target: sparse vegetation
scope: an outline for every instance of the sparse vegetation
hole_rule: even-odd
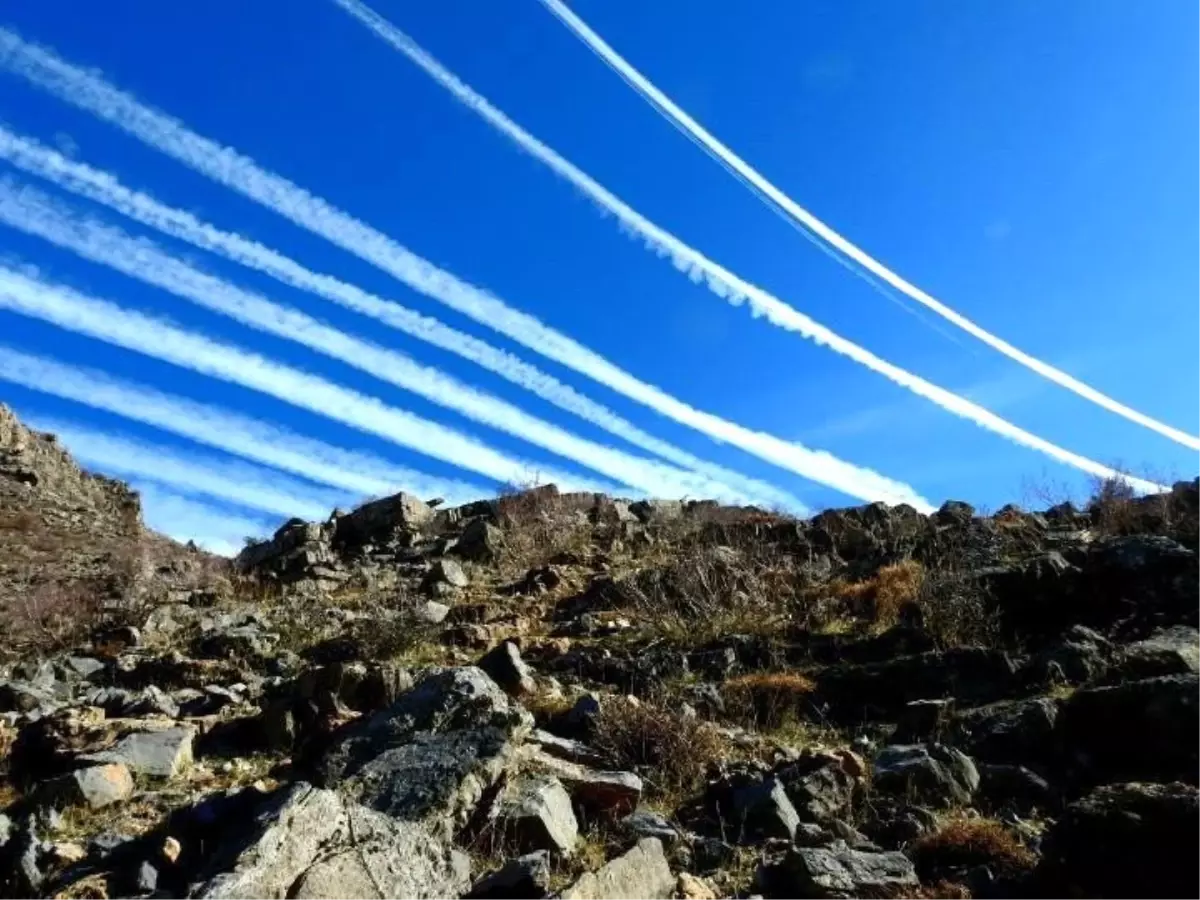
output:
[[[974,818],[958,815],[947,819],[937,831],[917,839],[908,850],[920,874],[924,880],[938,881],[956,872],[964,872],[976,866],[988,866],[995,874],[1010,877],[1029,870],[1037,863],[1037,857],[1008,827],[993,819]]]
[[[918,603],[925,578],[924,568],[916,560],[905,560],[898,563],[883,566],[870,578],[864,581],[851,583],[839,581],[830,587],[835,598],[844,603],[852,615],[866,619],[873,630],[885,630],[898,622],[905,607]]]
[[[735,716],[739,714],[760,730],[777,729],[802,717],[802,712],[810,703],[810,697],[816,686],[812,680],[803,674],[793,672],[748,673],[728,680],[721,686],[727,709],[731,710]]]
[[[629,698],[612,698],[604,703],[595,723],[596,747],[619,764],[633,769],[644,777],[652,795],[661,798],[677,798],[692,793],[703,781],[710,767],[724,759],[729,753],[728,745],[719,732],[710,724],[656,704]]]

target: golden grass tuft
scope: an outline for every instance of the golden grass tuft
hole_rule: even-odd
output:
[[[816,687],[815,683],[805,675],[793,672],[766,672],[742,675],[727,680],[721,687],[727,710],[735,716],[746,719],[759,729],[777,729],[800,718],[800,711]]]
[[[876,629],[883,630],[896,624],[904,607],[917,602],[925,579],[924,568],[916,560],[905,560],[898,563],[881,567],[871,578],[860,582],[836,582],[832,585],[834,596],[845,604],[854,614],[867,618]]]
[[[1008,827],[993,819],[956,816],[948,820],[936,831],[917,839],[908,850],[923,880],[934,880],[950,870],[968,869],[980,865],[987,865],[997,874],[1011,876],[1030,870],[1037,864],[1037,857]]]

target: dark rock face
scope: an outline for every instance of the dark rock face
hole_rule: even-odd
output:
[[[323,785],[336,788],[363,804],[403,820],[422,820],[442,816],[461,825],[505,768],[520,739],[532,728],[532,719],[478,668],[459,668],[432,672],[393,704],[354,727],[326,752],[317,769]]]
[[[1127,783],[1102,786],[1069,806],[1065,814],[1047,836],[1044,869],[1048,887],[1065,895],[1100,897],[1195,897],[1200,890],[1200,875],[1196,863],[1196,849],[1200,844],[1200,803],[1195,785]]]
[[[1200,684],[1195,673],[1146,679],[1110,686],[1078,690],[1064,703],[1057,730],[1070,768],[1079,783],[1089,784],[1135,780],[1195,780],[1198,768],[1197,735],[1200,731]]]
[[[968,804],[979,786],[979,774],[974,763],[968,756],[953,748],[938,744],[926,745],[901,745],[886,747],[876,757],[873,764],[873,782],[876,789],[938,807],[960,806]]]

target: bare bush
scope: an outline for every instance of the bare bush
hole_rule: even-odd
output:
[[[0,603],[0,629],[5,635],[6,649],[20,653],[50,653],[68,646],[86,636],[99,620],[103,610],[103,597],[98,585],[87,581],[26,583]]]
[[[722,686],[722,694],[728,706],[741,711],[741,716],[758,729],[777,729],[801,718],[801,710],[808,704],[810,696],[816,687],[815,683],[805,675],[793,672],[775,672],[771,673],[752,673],[729,679]]]
[[[497,521],[503,532],[503,544],[499,561],[500,567],[507,572],[522,571],[544,565],[563,553],[586,554],[593,533],[590,523],[566,503],[554,485],[529,485],[508,487],[497,500]]]
[[[702,784],[711,766],[723,760],[728,752],[726,740],[711,724],[687,717],[667,707],[628,698],[614,698],[603,703],[595,722],[594,746],[620,766],[634,769],[645,778],[653,794],[661,798],[676,798],[691,794]]]

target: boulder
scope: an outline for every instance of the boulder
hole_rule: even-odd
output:
[[[303,782],[281,789],[263,802],[249,823],[230,829],[191,896],[206,898],[445,897],[462,895],[469,887],[469,862],[449,842],[418,822],[400,821],[347,801],[336,792],[317,789]]]
[[[1197,735],[1200,731],[1200,683],[1195,673],[1146,679],[1110,686],[1077,690],[1063,705],[1057,730],[1066,762],[1076,781],[1088,785],[1135,780],[1194,780],[1199,766]]]
[[[469,585],[470,581],[462,566],[455,560],[445,557],[436,561],[423,582],[423,588],[427,591],[433,591],[439,586],[446,586],[450,588],[463,588]]]
[[[829,846],[789,849],[779,860],[765,866],[760,873],[760,879],[773,896],[804,898],[845,898],[871,896],[903,896],[917,888],[919,884],[912,862],[901,852],[865,852],[851,849],[841,840]]]
[[[873,786],[879,791],[940,807],[967,805],[979,786],[980,778],[976,766],[970,758],[956,749],[940,744],[921,745],[895,745],[886,747],[876,756],[873,766]]]
[[[1048,697],[1037,697],[1031,699],[1007,701],[965,711],[955,717],[952,728],[955,740],[973,757],[995,763],[1006,763],[1043,767],[1054,762],[1054,736],[1059,713],[1059,703]]]
[[[573,811],[571,797],[555,777],[535,777],[521,778],[504,790],[493,812],[493,827],[505,846],[513,844],[522,852],[537,850],[548,850],[560,855],[569,855],[573,850],[578,837],[578,825]]]
[[[482,563],[491,562],[497,557],[503,545],[503,531],[484,518],[477,518],[467,524],[454,547],[454,553],[466,559]]]
[[[536,692],[536,685],[529,667],[523,660],[515,641],[504,641],[487,653],[476,664],[508,693],[515,697],[525,696]]]
[[[672,898],[676,883],[660,842],[655,838],[643,838],[630,850],[607,863],[597,871],[586,873],[562,893],[562,900],[650,900]]]
[[[463,825],[487,789],[495,783],[532,725],[532,717],[515,703],[480,669],[473,667],[434,669],[390,706],[355,724],[319,759],[317,770],[322,786],[336,787],[354,800],[404,821],[443,817],[448,825]]]
[[[550,889],[551,872],[549,851],[541,850],[509,860],[499,869],[481,878],[466,896],[472,900],[507,900],[511,898],[541,898],[546,896]]]
[[[551,755],[535,746],[526,747],[524,756],[533,767],[558,778],[571,795],[573,802],[590,813],[611,816],[619,816],[627,814],[635,809],[640,801],[643,789],[642,779],[632,772],[596,770]]]
[[[1120,650],[1116,667],[1122,680],[1126,680],[1160,676],[1196,673],[1200,668],[1200,631],[1193,627],[1185,626],[1174,626],[1156,631],[1148,638],[1127,645]]]
[[[817,677],[817,699],[829,704],[829,714],[838,721],[896,720],[910,701],[954,697],[962,704],[991,702],[1011,696],[1020,688],[1016,665],[1004,652],[980,648],[959,648],[898,657],[877,663],[835,665],[822,670]]]
[[[124,765],[135,775],[167,779],[179,775],[191,766],[193,758],[193,742],[196,733],[191,727],[175,727],[156,731],[136,732],[123,738],[110,749],[85,755],[82,760],[93,763],[115,763]]]
[[[783,785],[801,820],[820,824],[849,819],[861,772],[856,765],[857,757],[844,758],[832,753],[819,753],[805,752],[800,758],[777,769],[776,776]]]
[[[710,785],[706,797],[707,805],[724,824],[731,834],[740,837],[793,839],[800,821],[799,816],[780,780],[772,775],[765,776],[752,772],[736,772]]]
[[[1200,895],[1200,878],[1196,859],[1200,838],[1200,803],[1196,786],[1181,784],[1122,783],[1102,786],[1070,805],[1044,839],[1043,875],[1048,879],[1041,896],[1136,897],[1195,897]]]
[[[100,809],[125,800],[131,796],[134,788],[133,779],[128,767],[119,763],[111,763],[76,770],[44,783],[40,790],[51,802],[86,806],[91,809]]]

